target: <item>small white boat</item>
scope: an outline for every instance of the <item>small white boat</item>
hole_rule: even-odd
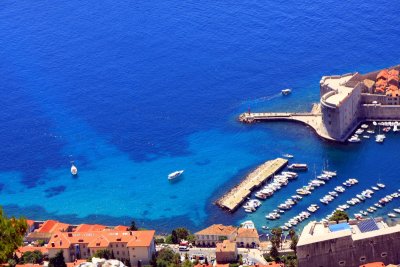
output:
[[[388,216],[392,218],[398,217],[397,216],[397,215],[393,213],[388,213]]]
[[[363,129],[367,129],[368,127],[368,125],[366,124],[362,124],[361,127]]]
[[[76,174],[77,176],[78,171],[77,167],[73,164],[72,165],[70,170],[71,172],[71,174],[75,176]]]
[[[367,133],[372,134],[376,133],[375,132],[374,130],[367,130]]]
[[[293,158],[294,156],[290,154],[284,154],[281,156],[288,158]]]
[[[385,185],[381,183],[379,183],[376,185],[380,188],[385,188]]]
[[[363,135],[363,138],[368,139],[371,137],[368,135]]]
[[[358,137],[354,136],[353,136],[347,140],[349,141],[347,142],[354,143],[359,143],[361,141]]]
[[[289,95],[291,93],[291,89],[285,89],[281,90],[282,95]]]
[[[178,177],[183,174],[184,170],[178,170],[180,171],[176,171],[174,172],[169,174],[168,176],[168,180],[172,180]]]

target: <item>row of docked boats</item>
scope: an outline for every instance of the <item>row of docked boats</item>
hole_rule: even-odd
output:
[[[244,206],[243,204],[243,207],[246,213],[247,212],[253,212],[257,210],[257,208],[261,206],[261,201],[256,199],[249,199],[245,204]]]
[[[271,183],[269,183],[260,190],[255,193],[255,197],[264,200],[271,196],[277,191],[288,184],[289,182],[290,181],[295,179],[299,176],[298,175],[297,173],[288,171],[285,171],[278,175],[275,175]]]
[[[311,194],[314,189],[323,185],[329,180],[333,177],[334,177],[338,174],[336,172],[324,170],[321,175],[317,176],[317,179],[312,180],[306,185],[301,188],[297,189],[296,192],[297,194],[292,196],[284,201],[284,202],[278,205],[277,209],[270,213],[265,216],[269,220],[275,220],[280,218],[280,214],[284,213],[285,211],[289,210],[301,200],[305,196]]]
[[[361,137],[360,139],[361,134],[364,139],[369,139],[371,135],[364,134],[365,130],[368,134],[375,134],[375,131],[371,129],[367,129],[369,128],[368,124],[362,124],[360,128],[356,130],[354,134],[348,139],[348,142],[353,143],[357,143],[361,142]],[[393,131],[399,131],[397,127],[397,124],[393,124],[389,122],[383,122],[379,124],[382,125],[390,125],[388,126],[383,128],[382,131],[384,132],[388,132],[391,130],[391,126],[394,126]],[[378,143],[383,143],[386,137],[385,134],[381,134],[379,130],[379,135],[378,133],[375,137],[375,141]],[[377,124],[375,121],[374,123],[375,127]]]

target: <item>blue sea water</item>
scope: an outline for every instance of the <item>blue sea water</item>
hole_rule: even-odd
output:
[[[35,219],[59,219],[70,223],[91,222],[110,224],[128,224],[133,218],[142,226],[165,230],[184,225],[196,230],[212,223],[236,224],[249,218],[258,225],[278,225],[303,209],[349,177],[357,177],[361,182],[327,207],[321,208],[312,219],[320,219],[332,211],[333,207],[380,180],[388,186],[373,199],[398,189],[400,165],[400,137],[390,133],[383,146],[369,140],[359,145],[343,145],[323,142],[309,128],[289,123],[242,125],[236,121],[237,114],[247,110],[308,111],[319,98],[320,76],[358,71],[367,72],[399,63],[400,3],[393,2],[389,5],[356,1],[216,1],[126,1],[21,1],[0,2],[0,145],[0,203],[10,215],[23,215]],[[263,216],[313,176],[313,170],[305,174],[263,204],[257,212],[249,215],[240,210],[231,215],[218,209],[213,202],[252,169],[264,161],[279,156],[284,153],[293,153],[299,162],[306,162],[319,172],[326,161],[340,176],[314,193],[277,222],[267,222]],[[186,173],[173,184],[166,180],[167,173],[184,168]],[[70,177],[70,160],[78,166],[79,174],[77,178]],[[280,89],[293,87],[293,95],[284,98],[279,95]],[[355,212],[372,204],[371,200],[350,211]],[[381,215],[400,203],[392,203]]]

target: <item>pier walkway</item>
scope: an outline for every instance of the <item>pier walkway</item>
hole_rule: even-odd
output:
[[[258,167],[253,171],[249,174],[237,185],[224,195],[218,200],[216,202],[217,205],[232,212],[251,194],[254,189],[259,187],[263,183],[277,172],[287,165],[288,160],[281,158],[276,159],[267,161]]]
[[[261,121],[287,121],[300,122],[309,126],[321,137],[328,140],[336,141],[328,133],[322,121],[322,116],[319,104],[314,104],[311,112],[303,112],[292,113],[286,112],[274,112],[254,113],[250,112],[242,113],[239,117],[239,121],[246,123],[251,123]]]

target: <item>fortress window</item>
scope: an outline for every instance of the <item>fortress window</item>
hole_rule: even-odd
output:
[[[360,256],[360,262],[365,262],[366,260],[366,256],[362,256],[361,258]]]
[[[383,258],[387,257],[387,252],[382,252],[381,255],[382,259]]]
[[[346,262],[344,261],[339,261],[339,266],[345,266]]]

